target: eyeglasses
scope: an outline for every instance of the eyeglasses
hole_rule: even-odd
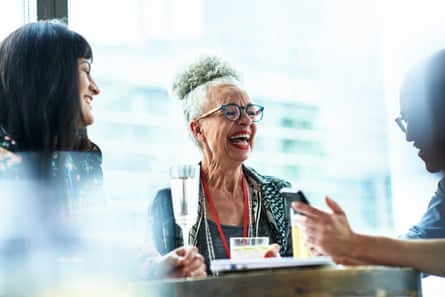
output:
[[[396,118],[395,121],[399,127],[401,129],[403,133],[406,133],[407,130],[406,126],[407,128],[407,122],[405,118],[402,117],[404,116],[400,116]]]
[[[204,118],[220,110],[223,110],[225,118],[231,121],[237,121],[241,118],[243,110],[245,110],[249,118],[254,122],[258,122],[262,119],[264,107],[260,105],[256,104],[249,104],[245,106],[240,106],[234,103],[228,103],[230,104],[225,104],[211,110],[203,114],[196,119],[197,120]]]

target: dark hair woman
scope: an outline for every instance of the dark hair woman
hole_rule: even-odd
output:
[[[89,44],[82,36],[68,28],[63,22],[56,20],[49,20],[30,23],[22,26],[13,32],[0,43],[0,184],[3,192],[0,201],[1,215],[7,224],[0,231],[1,242],[8,245],[11,241],[25,243],[19,247],[25,248],[45,238],[54,243],[63,245],[76,234],[75,213],[79,206],[83,204],[87,193],[96,188],[101,188],[102,173],[101,166],[101,153],[98,147],[88,140],[86,126],[93,123],[91,103],[93,99],[100,91],[91,76],[92,49]],[[2,252],[10,249],[2,246]]]

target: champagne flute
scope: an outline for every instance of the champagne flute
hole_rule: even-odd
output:
[[[187,165],[175,165],[170,168],[171,187],[172,201],[175,220],[177,224],[181,227],[183,235],[184,246],[190,245],[189,238],[190,229],[196,221],[198,216],[199,187],[200,181],[200,165]]]

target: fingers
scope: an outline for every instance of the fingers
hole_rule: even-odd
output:
[[[312,219],[319,221],[321,220],[325,220],[331,216],[331,214],[319,209],[314,207],[310,205],[299,202],[293,202],[291,206],[296,211],[300,214],[308,218],[309,220]]]
[[[280,252],[281,246],[279,244],[275,243],[274,243],[270,245],[269,246],[267,250],[264,255],[265,258],[274,257],[280,257],[279,250]]]
[[[170,274],[169,272],[168,277],[188,277],[207,276],[206,267],[204,257],[199,253],[198,248],[193,246],[187,247],[180,247],[174,250],[176,256],[171,258],[172,260],[175,259],[175,262],[170,262],[171,266]]]
[[[303,225],[307,228],[312,227],[319,225],[329,225],[331,222],[333,217],[332,214],[337,215],[345,215],[344,210],[333,200],[326,195],[325,200],[327,205],[332,211],[332,213],[328,213],[326,212],[306,204],[299,202],[292,202],[292,208],[296,211],[303,215],[303,217],[298,217],[297,220],[299,223]]]
[[[325,251],[320,250],[320,248],[319,247],[308,244],[305,244],[305,245],[309,250],[312,256],[324,256],[327,255],[323,252]]]
[[[192,260],[188,265],[184,266],[184,267],[183,271],[185,276],[190,277],[203,277],[207,275],[206,271],[206,267],[205,263],[204,258],[201,254],[197,253],[196,254],[192,259]]]
[[[185,276],[189,277],[202,276],[206,276],[206,267],[204,257],[199,253],[197,248],[195,247],[194,247],[188,251],[186,255],[182,260],[182,271],[184,275]]]
[[[291,207],[296,211],[306,216],[311,217],[315,217],[319,216],[323,212],[307,204],[299,202],[292,202]]]
[[[183,259],[187,260],[194,256],[194,255],[198,253],[198,248],[194,246],[186,246],[188,247],[183,246],[176,249],[176,254],[179,256],[183,257]]]
[[[328,213],[313,207],[307,204],[299,202],[292,202],[292,208],[296,211],[300,213],[309,217],[321,217],[327,215],[328,215]],[[342,208],[334,200],[327,196],[326,195],[325,200],[325,201],[327,205],[333,212],[333,213],[340,214],[344,214],[344,212]]]
[[[331,215],[327,213],[325,213],[321,211],[316,211],[318,212],[312,212],[312,215],[303,214],[302,212],[302,215],[297,215],[294,219],[300,229],[301,232],[306,233],[312,233],[316,230],[329,224],[331,219]],[[317,213],[317,215],[314,214]]]
[[[301,237],[306,246],[313,254],[320,253],[321,249],[319,245],[319,238],[320,240],[319,234],[321,234],[314,229],[303,228],[305,230],[301,230]]]
[[[326,196],[325,199],[326,203],[331,210],[336,214],[343,214],[345,213],[341,207],[333,200],[330,197]]]

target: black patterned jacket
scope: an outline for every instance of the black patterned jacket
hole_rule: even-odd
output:
[[[289,207],[286,202],[283,196],[279,193],[280,189],[292,186],[289,182],[273,176],[264,176],[258,173],[253,169],[243,165],[243,171],[252,194],[252,205],[255,214],[261,213],[257,209],[262,206],[266,214],[266,219],[272,232],[272,238],[270,238],[270,243],[278,243],[281,247],[280,254],[283,256],[292,256],[292,245],[290,229]],[[146,240],[153,244],[161,254],[165,254],[179,246],[183,245],[183,241],[180,227],[175,223],[173,213],[170,188],[164,188],[158,191],[152,203],[148,208],[148,212]],[[201,184],[200,194],[199,217],[190,234],[193,245],[197,246],[197,234],[204,217],[202,204],[204,192]],[[259,221],[257,216],[255,221]]]

